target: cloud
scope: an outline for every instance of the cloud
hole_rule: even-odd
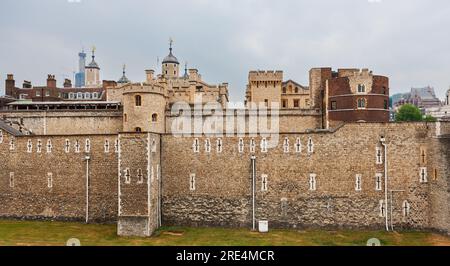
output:
[[[86,49],[95,44],[97,48],[97,60],[102,69],[102,79],[120,79],[122,63],[126,63],[129,78],[135,81],[144,80],[144,69],[157,67],[157,57],[162,58],[167,54],[169,36],[175,39],[175,55],[182,61],[188,61],[190,67],[196,67],[209,83],[230,82],[231,101],[243,100],[248,71],[255,69],[284,69],[286,79],[291,78],[303,84],[308,84],[308,70],[312,67],[322,66],[343,67],[368,67],[378,74],[390,76],[392,93],[409,90],[411,86],[433,85],[441,98],[450,84],[448,72],[450,65],[450,37],[446,31],[450,22],[450,3],[445,0],[387,0],[374,2],[365,0],[319,0],[315,1],[283,0],[279,1],[259,0],[184,0],[162,1],[130,0],[83,0],[78,3],[65,0],[24,0],[20,1],[4,0],[0,5],[0,33],[3,40],[0,44],[0,72],[3,80],[6,73],[16,73],[16,80],[30,79],[35,84],[43,84],[48,73],[56,74],[59,81],[71,76],[77,64],[77,54],[83,44]]]

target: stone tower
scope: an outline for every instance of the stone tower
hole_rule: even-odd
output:
[[[248,79],[247,92],[247,103],[266,103],[266,106],[270,107],[275,103],[281,103],[281,95],[283,79],[283,71],[250,71]]]
[[[178,59],[174,56],[172,52],[173,48],[172,47],[173,41],[171,40],[170,42],[169,55],[165,57],[163,61],[162,62],[162,74],[165,78],[170,79],[179,77],[179,63]]]
[[[125,90],[123,94],[123,106],[124,110],[123,131],[126,132],[142,132],[165,133],[165,122],[166,94],[164,87],[158,84],[147,84],[143,85],[139,84],[129,84],[130,87]]]
[[[86,79],[85,86],[90,87],[97,87],[101,85],[100,76],[100,69],[98,65],[95,60],[95,46],[92,50],[92,59],[91,63],[87,66],[85,68],[85,77]]]

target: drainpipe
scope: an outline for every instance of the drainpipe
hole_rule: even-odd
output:
[[[256,183],[256,156],[253,155],[251,158],[252,176],[252,230],[255,231],[256,231],[256,226],[255,211],[256,197],[255,199]]]
[[[86,164],[86,213],[85,222],[88,223],[89,219],[89,166],[90,156],[88,155],[87,154],[85,158]]]
[[[389,227],[388,206],[388,167],[387,148],[386,139],[383,137],[381,137],[380,141],[384,148],[384,153],[385,168],[384,173],[385,171],[385,219],[386,231],[389,231]]]

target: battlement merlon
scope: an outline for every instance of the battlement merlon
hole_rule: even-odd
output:
[[[250,71],[249,74],[249,81],[283,81],[283,71],[278,70],[278,71],[269,70],[267,71],[260,70],[256,71]]]

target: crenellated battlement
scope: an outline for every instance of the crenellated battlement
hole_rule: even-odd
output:
[[[256,71],[250,71],[249,74],[249,81],[282,81],[283,79],[283,71],[277,71],[269,70],[267,71],[260,70]]]

